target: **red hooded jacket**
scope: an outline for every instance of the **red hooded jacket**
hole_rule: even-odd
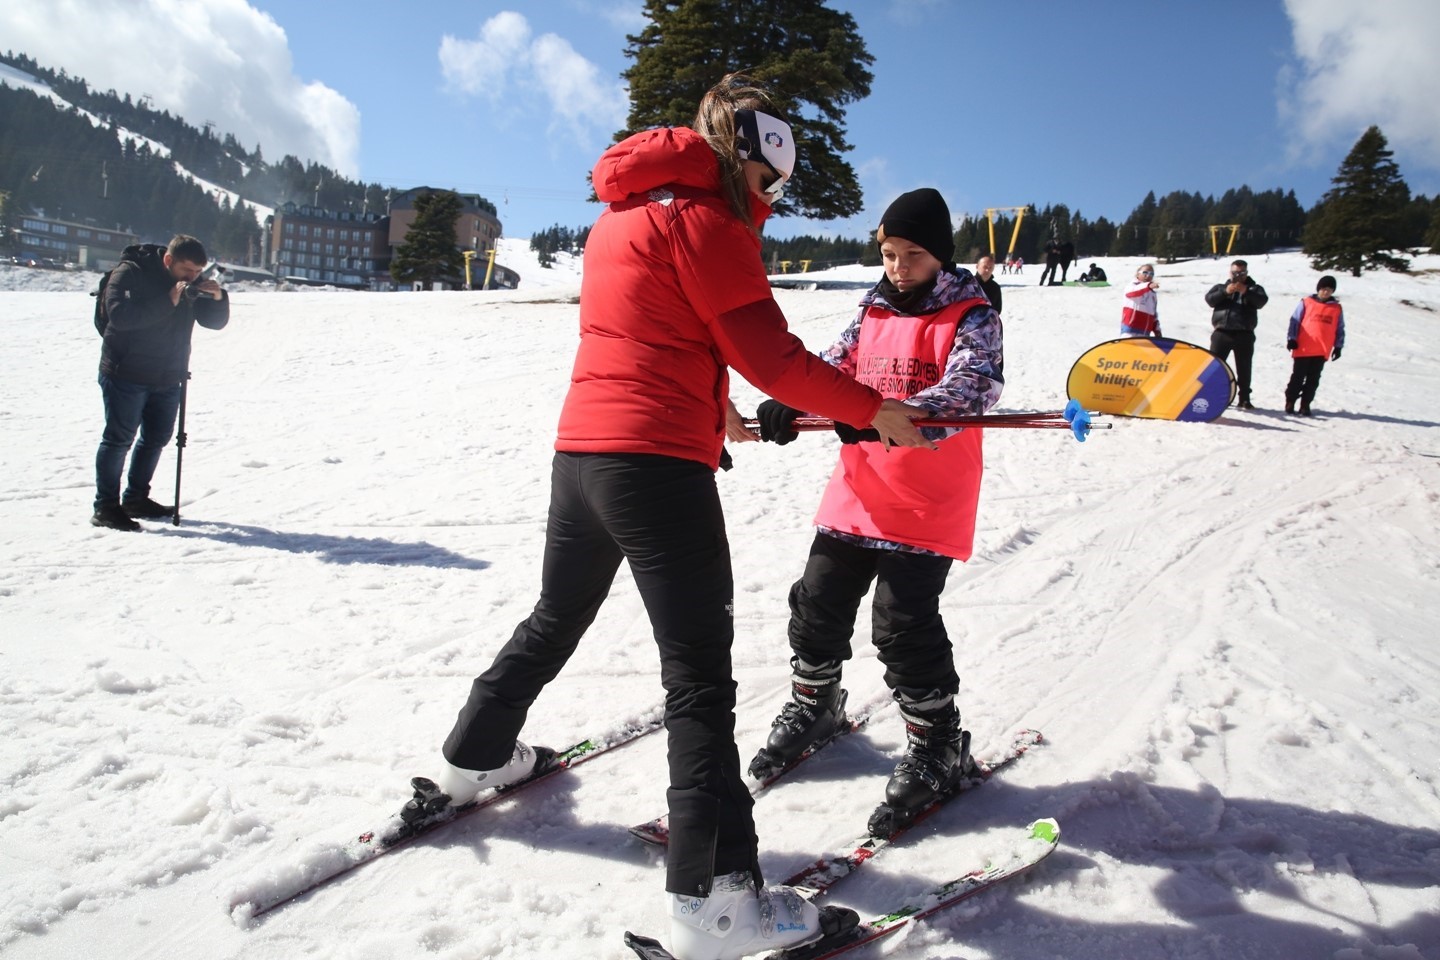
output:
[[[791,333],[772,295],[761,260],[758,237],[736,217],[720,193],[719,162],[707,142],[692,129],[668,128],[639,133],[608,149],[593,169],[593,184],[599,199],[608,205],[586,238],[580,305],[580,342],[559,424],[557,451],[661,454],[717,466],[723,441],[729,365],[761,390],[788,405],[860,426],[869,424],[880,407],[881,395],[806,352],[803,343]],[[754,197],[751,210],[758,227],[770,209]]]

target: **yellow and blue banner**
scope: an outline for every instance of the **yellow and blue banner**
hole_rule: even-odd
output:
[[[1234,399],[1237,387],[1230,368],[1204,348],[1186,342],[1164,338],[1133,337],[1107,341],[1089,349],[1072,365],[1067,384],[1068,395],[1088,410],[1118,415],[1184,421],[1210,421],[1218,418]]]

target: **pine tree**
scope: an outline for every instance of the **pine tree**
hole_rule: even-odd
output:
[[[392,279],[401,284],[421,283],[424,290],[432,290],[437,281],[456,283],[464,270],[463,256],[455,241],[456,224],[463,205],[459,196],[450,191],[423,192],[415,201],[416,216],[403,241],[396,249],[390,269]]]
[[[1390,252],[1405,247],[1406,210],[1411,196],[1379,128],[1372,125],[1358,140],[1332,180],[1335,185],[1312,210],[1303,234],[1304,248],[1316,270],[1347,270],[1357,278],[1365,267],[1405,271],[1410,261]]]
[[[1149,241],[1149,228],[1158,211],[1158,205],[1154,192],[1150,191],[1120,227],[1111,246],[1110,255],[1118,257],[1129,256],[1142,256],[1146,254]]]
[[[868,67],[873,62],[852,15],[832,10],[819,0],[646,0],[645,13],[651,24],[629,37],[625,55],[636,62],[622,74],[630,85],[631,106],[626,128],[616,138],[660,125],[689,126],[703,94],[726,74],[740,70],[769,89],[795,134],[798,157],[793,177],[776,209],[778,214],[830,219],[854,215],[863,209],[863,196],[853,169],[840,155],[853,148],[845,139],[844,106],[868,96],[873,76]]]

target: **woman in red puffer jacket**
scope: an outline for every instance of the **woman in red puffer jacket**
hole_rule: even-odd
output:
[[[559,423],[540,599],[484,674],[479,675],[444,747],[440,786],[456,803],[531,774],[550,757],[518,741],[528,710],[544,686],[557,675],[599,610],[621,562],[628,561],[658,643],[669,740],[670,845],[666,873],[674,952],[681,957],[735,957],[804,943],[822,934],[817,909],[786,888],[762,888],[752,807],[733,738],[735,691],[731,670],[733,576],[714,473],[723,448],[729,367],[786,404],[876,430],[891,444],[934,448],[910,423],[905,405],[877,393],[805,351],[775,303],[762,265],[758,230],[794,169],[795,149],[789,126],[775,115],[763,91],[733,75],[706,93],[692,128],[657,129],[637,134],[606,150],[592,173],[596,194],[607,206],[587,237],[580,307],[580,344]]]

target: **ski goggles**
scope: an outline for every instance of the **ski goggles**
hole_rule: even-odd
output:
[[[735,119],[738,133],[737,152],[741,158],[760,162],[775,176],[775,180],[763,188],[763,192],[778,200],[794,170],[796,154],[791,127],[782,120],[762,112],[746,109],[736,110]]]

